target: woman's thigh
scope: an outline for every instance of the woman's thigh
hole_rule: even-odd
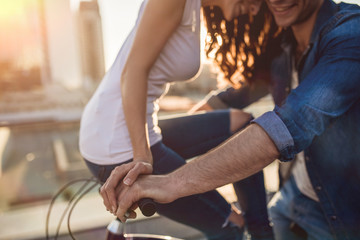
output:
[[[173,171],[180,167],[186,163],[185,159],[183,158],[170,148],[160,141],[152,146],[151,149],[152,154],[153,158],[153,173],[156,174],[165,174]]]
[[[84,159],[87,166],[90,171],[94,177],[96,177],[101,183],[105,183],[105,182],[110,175],[113,169],[118,166],[122,164],[130,162],[131,160],[117,164],[107,165],[99,165],[91,162],[85,159]]]
[[[215,147],[227,139],[231,136],[230,125],[230,109],[220,110],[172,118],[162,119],[159,120],[159,125],[162,131],[163,143],[181,156],[186,159],[194,157],[204,153]]]
[[[170,148],[165,146],[161,141],[151,146],[151,150],[153,157],[153,174],[165,174],[170,172],[180,167],[186,163],[185,159],[184,159]],[[108,165],[101,165],[93,163],[85,159],[85,162],[90,171],[91,171],[92,175],[99,179],[103,184],[110,175],[112,170],[118,166],[132,161],[132,159],[127,161],[116,164]]]

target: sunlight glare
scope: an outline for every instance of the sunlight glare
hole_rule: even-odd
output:
[[[24,14],[24,0],[2,0],[2,2],[0,10],[0,21],[2,21],[10,18],[14,18],[20,16]]]

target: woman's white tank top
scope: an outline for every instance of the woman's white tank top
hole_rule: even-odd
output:
[[[124,116],[120,84],[121,74],[131,48],[142,16],[148,0],[145,0],[141,6],[136,23],[119,52],[114,63],[105,76],[85,108],[81,119],[80,130],[79,148],[82,155],[87,160],[97,164],[106,165],[120,163],[132,159],[133,155],[131,142]],[[181,22],[166,44],[152,68],[149,75],[148,81],[147,104],[147,121],[149,134],[150,146],[161,140],[161,132],[157,123],[157,114],[159,110],[158,102],[160,97],[165,94],[170,82],[188,80],[195,77],[199,70],[200,66],[200,14],[201,0],[187,0]]]

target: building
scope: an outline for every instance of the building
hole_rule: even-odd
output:
[[[86,88],[92,88],[96,87],[104,75],[105,73],[104,51],[103,44],[103,36],[102,29],[101,18],[99,10],[99,6],[97,0],[93,0],[89,1],[81,1],[79,5],[78,16],[78,23],[79,33],[81,60],[82,66],[83,86]]]
[[[50,73],[48,74],[50,78],[47,82],[49,84],[60,84],[70,88],[77,88],[81,86],[82,77],[81,70],[81,64],[76,21],[76,17],[71,10],[69,0],[53,0],[51,1],[43,0],[43,17],[45,37],[45,41],[42,46],[47,45],[47,49],[43,52],[47,51],[48,57],[44,58],[49,66]]]
[[[105,72],[101,20],[97,1],[80,2],[77,9],[72,8],[69,0],[3,0],[6,7],[0,9],[0,125],[47,121],[51,120],[61,121],[78,120],[85,104]]]
[[[54,84],[60,84],[70,89],[83,88],[89,80],[95,86],[105,72],[101,20],[97,1],[80,2],[79,7],[75,13],[70,5],[70,0],[16,0],[2,0],[4,5],[0,11],[0,91],[21,91],[41,88]]]
[[[26,90],[39,87],[41,86],[41,74],[43,70],[43,54],[41,46],[42,39],[40,19],[40,4],[34,0],[20,0],[18,1],[4,0],[0,12],[0,92],[19,90]]]

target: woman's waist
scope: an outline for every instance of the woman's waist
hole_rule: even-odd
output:
[[[87,159],[92,162],[99,164],[113,164],[123,162],[132,159],[133,155],[131,142],[130,137],[127,132],[114,131],[111,137],[104,134],[98,135],[97,133],[84,135],[80,138],[80,151],[83,157]],[[161,133],[153,129],[149,129],[149,139],[151,147],[162,139]]]

